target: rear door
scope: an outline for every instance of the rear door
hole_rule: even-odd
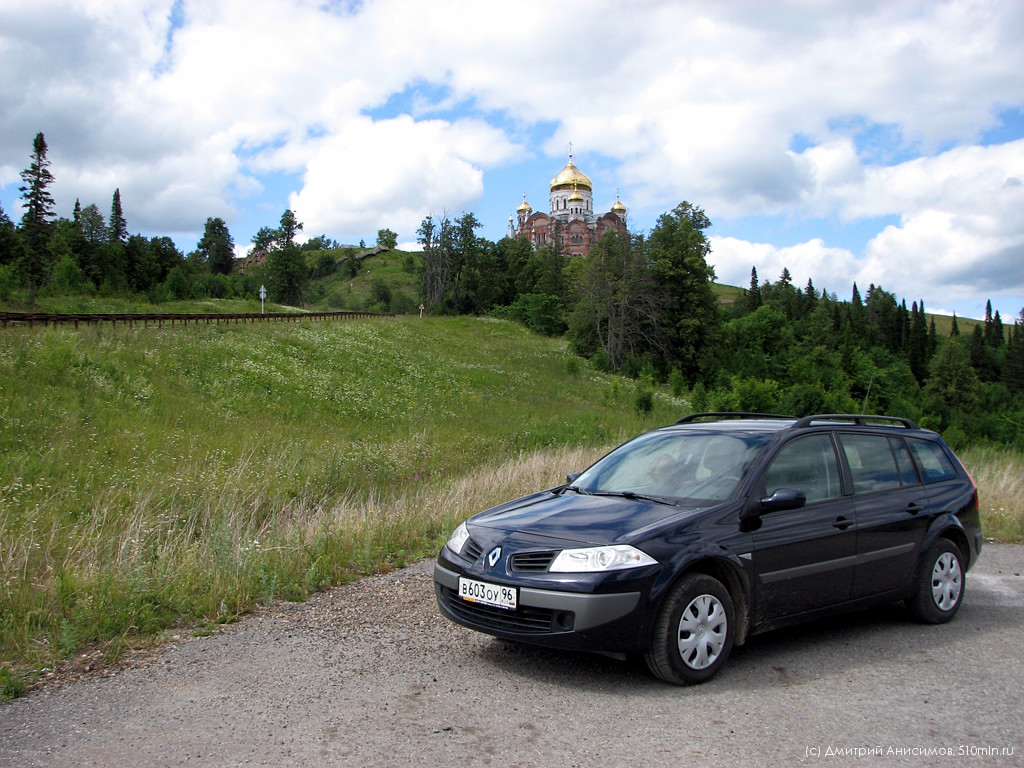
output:
[[[852,594],[854,598],[905,591],[911,586],[922,541],[928,525],[928,494],[919,476],[906,444],[901,437],[884,434],[841,432],[838,436],[850,473],[854,493],[853,502],[857,525],[857,557]]]
[[[755,493],[768,497],[780,489],[799,489],[806,495],[807,505],[799,509],[769,512],[758,517],[759,527],[752,534],[753,545],[752,560],[758,583],[756,606],[758,621],[768,621],[844,602],[850,599],[856,554],[856,529],[852,501],[843,495],[839,462],[831,436],[826,431],[796,438],[784,444],[770,462]]]

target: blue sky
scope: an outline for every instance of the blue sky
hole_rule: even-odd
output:
[[[753,266],[762,280],[776,280],[785,266],[801,286],[809,279],[843,298],[873,283],[933,311],[981,318],[988,299],[1008,323],[1024,308],[1024,11],[1019,0],[654,1],[573,3],[382,0],[328,3],[303,0],[5,0],[0,12],[0,205],[13,220],[22,216],[18,187],[36,132],[43,131],[49,144],[58,214],[69,215],[76,198],[107,212],[116,187],[131,232],[171,235],[185,252],[195,247],[207,216],[224,217],[241,252],[261,226],[275,226],[285,208],[294,209],[308,236],[322,233],[345,243],[372,242],[379,228],[392,228],[411,247],[424,216],[475,212],[484,238],[499,239],[524,193],[536,211],[547,208],[548,183],[566,163],[570,141],[577,165],[594,181],[594,207],[603,212],[620,196],[629,209],[629,228],[644,233],[683,199],[704,209],[711,221],[711,260],[720,281],[746,286]]]

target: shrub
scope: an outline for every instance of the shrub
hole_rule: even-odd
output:
[[[653,391],[646,385],[642,385],[637,391],[634,404],[637,414],[643,416],[649,415],[653,409]]]
[[[685,377],[679,369],[674,368],[670,373],[668,382],[674,397],[681,397],[686,387]]]

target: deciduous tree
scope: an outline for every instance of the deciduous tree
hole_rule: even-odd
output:
[[[589,357],[599,352],[612,370],[619,369],[630,359],[639,359],[657,348],[660,308],[657,303],[657,292],[652,273],[644,259],[642,249],[634,249],[630,238],[610,231],[591,249],[578,278],[569,331],[570,342],[579,353]]]
[[[661,216],[646,242],[646,252],[659,288],[661,309],[661,327],[664,335],[666,355],[663,361],[666,368],[678,367],[690,383],[699,378],[712,358],[711,351],[719,332],[720,324],[716,299],[712,289],[715,272],[706,260],[711,248],[704,232],[712,225],[702,209],[684,201],[672,211]]]
[[[394,250],[397,246],[397,234],[388,228],[378,230],[377,236],[377,245],[388,250]]]
[[[210,271],[216,274],[230,274],[234,261],[234,244],[226,223],[219,217],[209,217],[206,222],[204,234],[197,245],[197,251],[207,264]]]

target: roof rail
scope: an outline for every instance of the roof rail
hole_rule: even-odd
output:
[[[847,421],[859,426],[878,425],[879,422],[888,422],[898,426],[902,426],[907,429],[919,429],[918,425],[910,419],[890,416],[861,414],[819,414],[803,417],[791,426],[795,429],[810,426],[817,422],[836,421]]]
[[[776,414],[744,412],[704,412],[690,414],[678,420],[675,424],[682,424],[695,422],[699,419],[778,419],[782,420],[793,419],[796,417],[791,416]]]

